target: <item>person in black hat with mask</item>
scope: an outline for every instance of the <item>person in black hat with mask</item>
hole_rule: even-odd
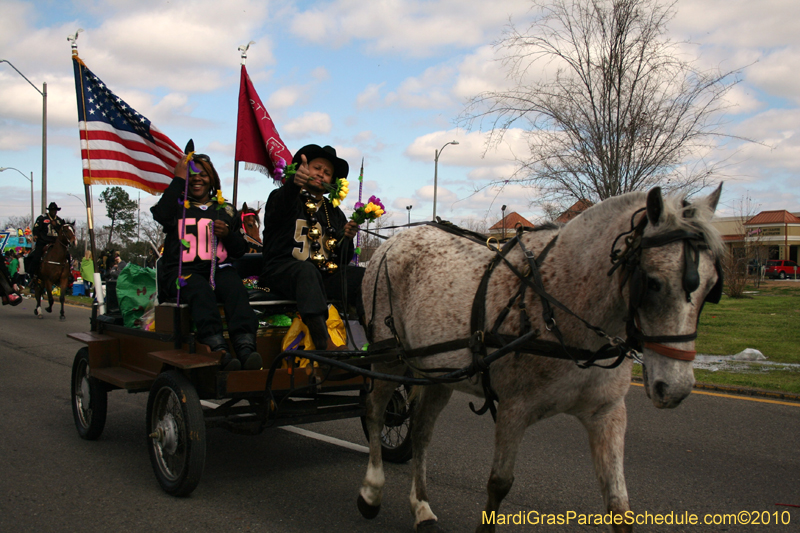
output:
[[[327,190],[326,186],[348,176],[349,164],[338,156],[334,147],[311,144],[303,147],[292,157],[297,171],[279,188],[271,193],[265,208],[263,232],[263,245],[264,267],[258,283],[283,297],[297,301],[298,311],[311,336],[316,349],[323,350],[329,347],[326,320],[328,315],[327,298],[343,299],[343,286],[346,290],[347,302],[356,306],[360,318],[364,313],[361,298],[361,283],[365,269],[353,266],[341,267],[348,263],[354,252],[352,240],[358,232],[358,226],[324,196]]]
[[[25,269],[33,277],[38,275],[41,260],[47,245],[53,243],[57,240],[60,229],[65,221],[56,214],[61,210],[54,201],[48,205],[48,213],[39,216],[34,225],[32,232],[35,243],[35,247],[26,259]]]
[[[194,154],[178,163],[174,172],[174,179],[151,210],[154,219],[161,224],[166,235],[162,260],[158,273],[160,290],[163,286],[169,296],[177,296],[177,282],[181,271],[181,302],[189,303],[192,319],[197,329],[198,342],[209,346],[211,350],[224,352],[219,362],[224,371],[261,369],[263,361],[257,350],[256,338],[258,320],[248,301],[248,294],[231,260],[246,253],[248,247],[241,232],[241,218],[233,206],[216,194],[221,188],[219,176],[208,156],[201,154]],[[218,309],[218,299],[223,305],[229,333],[237,358],[232,358],[223,335],[223,325]],[[210,285],[214,236],[216,239],[216,264],[214,270],[214,289]],[[186,184],[187,165],[189,169],[188,198],[183,198]],[[181,239],[189,243],[189,248],[184,248]]]

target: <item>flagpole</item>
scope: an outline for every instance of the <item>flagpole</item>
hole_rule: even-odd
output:
[[[359,186],[358,203],[362,202],[363,177],[364,163],[364,159],[362,156],[362,161],[359,178]],[[356,238],[356,248],[360,248],[360,239],[361,235],[359,231]],[[355,266],[359,266],[359,254],[356,254],[355,259]]]
[[[238,183],[239,161],[235,159],[234,164],[233,192],[233,204],[234,208],[237,208],[238,187]],[[241,54],[241,66],[244,66],[246,64],[247,52],[248,48],[249,50],[250,45],[255,44],[255,41],[251,41],[246,45],[244,45],[237,47]]]
[[[238,181],[239,161],[234,160],[234,165],[233,189],[233,197],[232,202],[235,209],[237,209]]]
[[[87,222],[93,266],[94,264],[93,280],[95,292],[95,296],[98,306],[98,314],[105,314],[105,306],[103,289],[99,266],[99,258],[96,252],[96,243],[93,220],[93,211],[91,190],[91,186],[84,181],[85,201],[87,216]],[[67,37],[71,44],[71,49],[73,60],[77,60],[81,67],[83,64],[78,55],[77,40],[79,33],[83,32],[83,29],[78,29],[75,34]],[[91,183],[91,161],[88,138],[88,136],[86,141],[87,165],[89,174],[89,183]],[[86,123],[85,101],[81,98],[81,107],[84,124]],[[83,77],[81,74],[80,78],[82,81]]]

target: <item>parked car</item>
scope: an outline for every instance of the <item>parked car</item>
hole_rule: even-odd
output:
[[[788,277],[795,277],[798,269],[798,265],[796,262],[788,260],[769,260],[766,264],[766,269],[765,273],[767,277],[772,278],[786,279]]]

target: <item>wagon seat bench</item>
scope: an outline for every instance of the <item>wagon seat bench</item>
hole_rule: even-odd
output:
[[[158,375],[169,368],[190,372],[209,367],[219,367],[221,352],[212,352],[208,346],[198,343],[192,331],[188,304],[177,304],[175,298],[166,298],[159,294],[159,302],[155,308],[155,333],[123,326],[114,296],[109,289],[108,310],[105,315],[96,316],[96,306],[92,318],[92,332],[68,333],[68,337],[88,345],[90,375],[111,386],[133,392],[144,392],[149,390]],[[215,391],[210,397],[225,397],[235,393],[264,393],[268,373],[263,370],[254,371],[218,372],[220,376],[215,383],[208,383],[208,389]],[[282,341],[288,327],[261,327],[257,336],[257,349],[264,359],[264,369],[268,369],[281,350]],[[251,307],[270,310],[275,314],[295,310],[296,301],[283,299],[268,290],[249,290]],[[262,261],[261,254],[244,254],[234,264],[242,279],[260,274]],[[291,389],[299,385],[290,371],[289,376],[276,372],[272,386],[278,389]],[[338,384],[364,384],[364,378],[356,377]],[[213,375],[217,368],[207,368],[212,372],[202,374]],[[304,373],[309,377],[312,369],[308,367]],[[164,349],[172,343],[173,349]],[[297,380],[303,379],[297,372]]]

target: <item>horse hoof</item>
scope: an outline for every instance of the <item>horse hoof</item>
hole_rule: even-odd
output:
[[[416,533],[438,533],[442,531],[439,529],[437,520],[433,519],[429,519],[421,522],[416,526]]]
[[[43,315],[42,314],[38,314],[37,317],[39,319],[43,319]]]
[[[357,502],[357,506],[359,511],[365,519],[374,519],[379,513],[380,509],[380,505],[376,506],[372,506],[366,502],[362,495],[359,495]]]
[[[61,315],[59,318],[60,321],[65,321],[65,316]]]

